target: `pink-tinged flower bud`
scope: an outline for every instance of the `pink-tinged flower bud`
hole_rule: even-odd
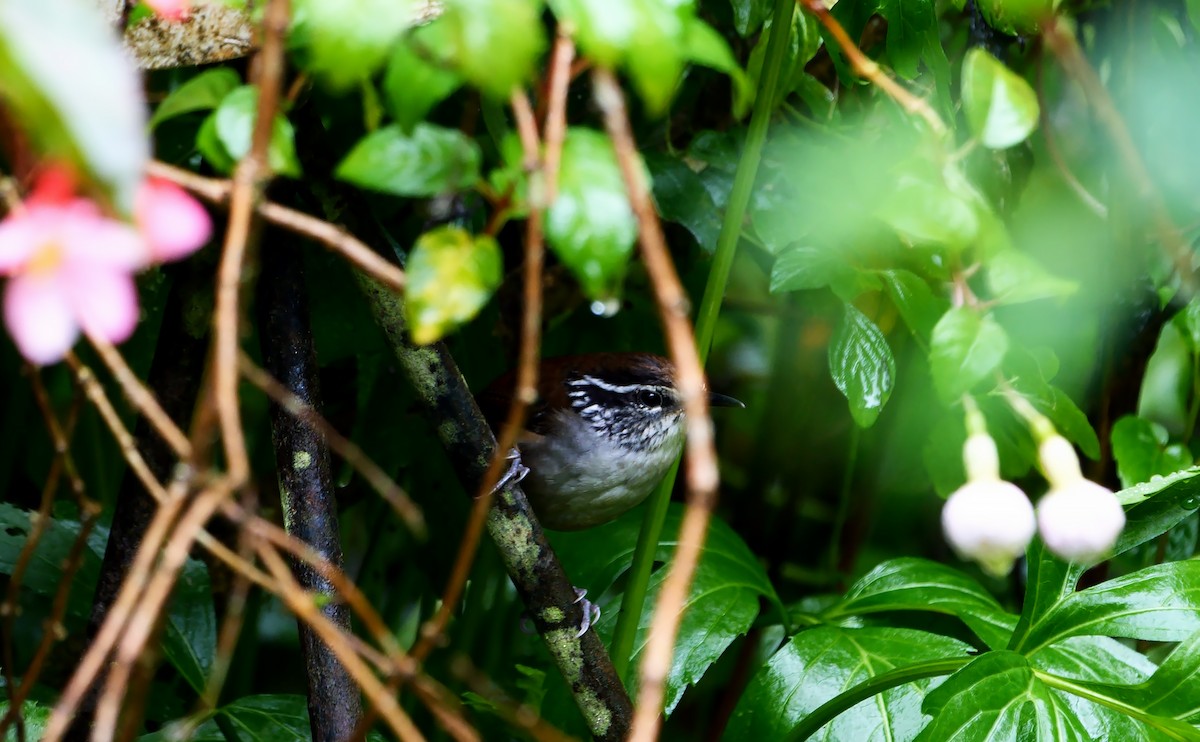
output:
[[[976,433],[969,436],[965,442],[963,452],[965,469],[968,481],[987,481],[1000,479],[1000,469],[998,451],[994,441],[987,433]]]
[[[952,494],[944,506],[942,513],[942,524],[947,540],[961,558],[975,561],[990,574],[1001,578],[1009,572],[1016,558],[1023,554],[1035,531],[1035,512],[1026,495],[1013,484],[997,479],[978,481],[969,481]]]
[[[1098,561],[1111,551],[1125,524],[1125,515],[1122,507],[1112,491],[1086,479],[1081,478],[1062,486],[1055,486],[1040,501],[1037,508],[1038,528],[1043,541],[1052,553],[1067,561],[1086,563]]]
[[[1079,480],[1083,479],[1078,458],[1072,445],[1062,436],[1056,434],[1046,437],[1039,445],[1039,458],[1043,472],[1052,489],[1065,486]]]

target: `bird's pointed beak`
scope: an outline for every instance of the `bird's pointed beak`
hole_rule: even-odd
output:
[[[708,399],[710,407],[728,407],[745,408],[745,404],[733,397],[713,392],[709,392]]]

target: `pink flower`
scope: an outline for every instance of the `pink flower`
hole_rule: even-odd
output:
[[[139,228],[146,240],[151,259],[157,262],[167,262],[188,256],[208,241],[212,231],[211,219],[201,204],[176,184],[163,179],[150,177],[144,181],[137,195],[135,205],[135,218]]]
[[[60,360],[76,341],[81,329],[89,335],[115,343],[123,341],[132,333],[138,318],[137,294],[131,273],[146,266],[149,258],[144,240],[133,227],[102,215],[92,201],[76,198],[60,200],[34,194],[21,211],[12,213],[0,225],[0,273],[11,276],[4,295],[4,321],[20,352],[31,362],[44,365]]]
[[[157,15],[167,21],[183,21],[188,17],[191,5],[190,0],[144,0],[146,5]]]

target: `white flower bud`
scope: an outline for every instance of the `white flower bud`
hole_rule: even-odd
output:
[[[1052,553],[1067,561],[1089,563],[1101,559],[1111,551],[1125,524],[1125,515],[1122,507],[1113,492],[1093,482],[1081,478],[1064,486],[1056,486],[1042,498],[1037,507],[1038,528],[1043,541]]]
[[[1072,445],[1066,439],[1059,435],[1052,435],[1047,437],[1040,443],[1038,453],[1043,472],[1052,489],[1066,486],[1072,483],[1083,479],[1078,458]]]
[[[965,442],[963,451],[964,463],[968,481],[983,481],[1000,480],[1000,467],[997,447],[993,439],[985,433],[977,433],[969,436]]]
[[[942,510],[942,526],[948,542],[962,558],[975,561],[990,574],[1001,578],[1009,572],[1016,558],[1023,554],[1035,531],[1035,516],[1033,507],[1020,489],[1009,482],[994,479],[987,481],[969,481],[951,495]]]

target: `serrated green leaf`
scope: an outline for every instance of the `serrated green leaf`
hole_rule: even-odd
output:
[[[235,162],[250,152],[258,105],[258,92],[256,87],[247,85],[230,92],[220,103],[213,115],[215,134],[225,151]],[[283,114],[276,114],[268,150],[268,161],[272,170],[282,175],[300,177],[301,171],[295,149],[293,127]]]
[[[444,27],[444,39],[451,45],[447,52],[460,74],[470,83],[491,97],[506,100],[513,90],[533,77],[537,61],[546,45],[541,19],[542,3],[537,0],[445,0],[443,16],[434,23]]]
[[[1065,597],[1038,622],[1033,625],[1023,644],[1027,654],[1071,636],[1090,635],[1106,635],[1155,641],[1182,641],[1200,629],[1200,561],[1185,561],[1157,565],[1111,580]]]
[[[457,191],[468,188],[478,181],[481,155],[478,145],[459,131],[422,123],[415,126],[410,135],[406,135],[399,125],[387,126],[368,135],[358,142],[337,167],[336,174],[338,178],[362,187],[402,196],[428,196]]]
[[[0,97],[42,154],[75,162],[97,179],[123,213],[131,213],[149,154],[146,132],[146,108],[140,76],[95,4],[63,0],[0,2]]]
[[[857,425],[864,428],[872,426],[890,397],[896,374],[895,360],[883,334],[875,324],[853,305],[846,303],[844,307],[844,315],[833,335],[829,349],[829,368],[835,384],[849,401],[851,414]]]
[[[411,133],[415,125],[424,119],[431,109],[462,85],[462,79],[456,74],[427,61],[413,51],[407,43],[400,43],[395,46],[388,64],[383,83],[389,112],[405,133]]]
[[[962,100],[967,119],[973,133],[987,147],[997,149],[1010,147],[1025,140],[1037,126],[1039,115],[1037,95],[1025,80],[1012,72],[994,57],[979,46],[968,51],[964,59],[962,74]]]
[[[824,618],[833,622],[842,617],[894,611],[925,611],[956,616],[977,634],[990,648],[1001,648],[1006,646],[1017,618],[1004,611],[992,595],[977,582],[965,574],[948,566],[919,558],[903,557],[883,562],[857,581],[839,602],[823,613]]]
[[[888,270],[879,272],[889,295],[906,324],[915,337],[927,343],[937,322],[949,308],[949,300],[942,296],[936,295],[926,281],[910,271],[902,270]]]
[[[628,198],[614,149],[607,136],[589,129],[573,127],[568,132],[563,147],[557,197],[546,213],[545,231],[548,244],[563,263],[571,270],[588,296],[599,301],[616,297],[637,236],[637,222]]]
[[[196,111],[215,109],[227,95],[241,85],[241,79],[235,71],[226,67],[216,67],[204,71],[189,79],[172,92],[159,104],[150,121],[151,128],[170,118]]]
[[[994,651],[985,654],[951,676],[926,696],[922,710],[934,718],[915,739],[921,742],[937,742],[950,739],[1012,740],[1025,739],[1052,740],[1090,740],[1087,730],[1062,697],[1056,694],[1036,676],[1025,657],[1012,652]]]
[[[935,387],[944,401],[952,401],[991,375],[1000,365],[1008,348],[1007,333],[989,316],[981,316],[976,310],[965,307],[956,307],[947,312],[935,326],[931,337],[930,352],[930,365]]]
[[[1188,468],[1193,464],[1192,455],[1181,445],[1170,445],[1168,433],[1162,425],[1134,416],[1125,416],[1116,422],[1111,433],[1113,455],[1117,462],[1118,472],[1123,486],[1128,487],[1148,480],[1154,475],[1165,475]]]
[[[855,271],[847,262],[842,252],[838,249],[806,245],[796,245],[781,252],[776,259],[771,271],[770,288],[771,293],[775,293],[822,288],[851,277]]]
[[[702,249],[711,254],[715,250],[721,227],[721,214],[699,175],[682,159],[659,153],[647,152],[644,157],[653,179],[653,196],[660,215],[665,220],[677,223],[688,229]]]
[[[400,33],[414,21],[415,8],[412,0],[295,0],[289,39],[291,45],[302,48],[301,58],[304,66],[335,91],[345,90],[370,77],[383,63]]]
[[[995,300],[1003,304],[1011,304],[1047,298],[1064,298],[1076,292],[1079,288],[1076,282],[1058,278],[1048,273],[1039,263],[1029,256],[1016,250],[1002,250],[988,259],[986,265],[988,286]]]
[[[475,236],[458,227],[440,227],[420,236],[409,256],[407,267],[406,315],[413,343],[423,345],[436,341],[449,331],[472,318],[489,299],[502,280],[501,254],[497,243],[489,235]]]
[[[799,723],[828,700],[866,680],[887,671],[930,660],[968,657],[969,645],[940,635],[909,629],[881,627],[849,628],[822,626],[798,633],[755,675],[739,701],[724,738],[728,740],[788,740]],[[926,694],[941,680],[926,678],[889,689],[835,718],[809,739],[833,742],[840,740],[911,739],[925,723],[919,708]],[[889,730],[887,736],[877,736],[879,729]]]

